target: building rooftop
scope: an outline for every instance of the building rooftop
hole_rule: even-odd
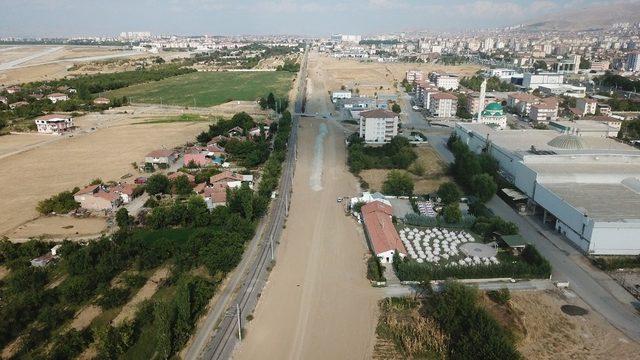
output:
[[[399,116],[395,113],[391,111],[380,109],[374,109],[376,110],[365,111],[361,112],[360,115],[361,116],[365,118],[394,118]]]
[[[640,219],[640,193],[622,184],[594,184],[572,183],[555,183],[551,184],[541,184],[575,208],[580,210],[587,216],[597,221],[615,221],[636,219]]]
[[[392,207],[379,201],[373,201],[361,207],[364,224],[367,230],[371,244],[376,255],[392,250],[396,250],[401,254],[408,254],[392,222]]]
[[[602,137],[588,136],[582,137],[583,149],[576,152],[576,149],[566,149],[554,147],[548,143],[561,134],[557,131],[553,130],[523,129],[516,129],[496,130],[484,124],[472,123],[457,123],[458,126],[469,132],[474,132],[476,136],[482,137],[484,139],[488,138],[494,144],[506,150],[514,152],[528,153],[532,150],[532,146],[537,150],[551,151],[559,153],[603,153],[627,153],[640,154],[640,151],[628,145],[621,143],[609,138]]]

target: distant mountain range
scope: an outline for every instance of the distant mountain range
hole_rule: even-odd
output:
[[[640,22],[640,1],[636,2],[622,3],[616,3],[609,5],[584,6],[569,10],[545,15],[543,19],[530,23],[524,25],[521,29],[533,31],[575,31],[596,30],[606,28],[616,23],[631,22],[629,23]]]

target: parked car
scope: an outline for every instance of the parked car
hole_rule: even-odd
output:
[[[134,180],[135,185],[136,184],[145,184],[147,180],[147,178],[145,177],[139,177]]]

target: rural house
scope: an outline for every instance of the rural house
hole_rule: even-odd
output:
[[[50,114],[37,118],[35,121],[36,126],[39,133],[48,134],[56,134],[58,135],[64,133],[73,129],[74,125],[73,118],[68,115],[64,115]]]
[[[123,202],[121,196],[114,191],[110,191],[103,185],[90,185],[74,194],[74,198],[80,205],[83,209],[99,211],[106,210],[112,210],[118,207]]]
[[[179,156],[179,155],[175,150],[161,149],[159,150],[155,150],[149,153],[145,157],[145,163],[150,163],[154,165],[159,165],[163,164],[169,166],[176,162]]]
[[[249,187],[253,189],[253,175],[244,175],[229,171],[225,171],[221,173],[210,177],[210,181],[211,185],[217,188],[238,188],[244,183],[248,183]]]
[[[46,96],[47,100],[48,99],[53,103],[55,103],[59,101],[66,101],[70,98],[65,94],[61,93],[53,93]]]

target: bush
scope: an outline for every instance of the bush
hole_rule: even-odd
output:
[[[366,146],[363,139],[359,137],[356,132],[349,137],[348,156],[348,164],[351,172],[357,174],[362,170],[375,168],[392,169],[406,169],[417,159],[417,155],[406,137],[398,136],[394,137],[390,142],[378,147]]]
[[[595,257],[591,258],[592,263],[599,268],[605,271],[610,271],[618,269],[629,269],[640,268],[640,256],[608,256],[606,257]]]
[[[502,261],[498,264],[486,265],[482,264],[473,266],[455,266],[445,267],[441,265],[436,265],[428,263],[419,263],[408,258],[401,259],[393,264],[395,270],[398,277],[401,281],[420,281],[425,278],[429,278],[437,280],[444,280],[449,278],[464,279],[501,278],[537,278],[541,279],[548,278],[551,273],[551,267],[547,260],[542,257],[532,245],[528,245],[523,252],[519,261],[512,259],[508,261]]]
[[[127,302],[131,293],[130,289],[124,288],[114,288],[106,290],[101,298],[97,300],[97,304],[101,306],[104,309],[109,309],[123,305]]]
[[[459,223],[461,221],[462,215],[459,207],[457,203],[453,203],[448,205],[443,209],[443,217],[446,223],[451,224]]]
[[[431,293],[425,302],[425,308],[424,312],[431,315],[450,338],[448,346],[448,359],[519,359],[523,358],[518,352],[514,343],[512,334],[501,326],[483,307],[478,304],[478,294],[476,289],[453,282],[447,282],[440,294]]]
[[[390,195],[397,196],[410,196],[413,192],[414,186],[413,181],[410,176],[406,173],[401,172],[396,170],[392,170],[387,174],[387,178],[383,184],[382,189],[383,193]]]
[[[498,290],[492,290],[487,292],[487,296],[492,300],[497,303],[501,305],[504,305],[508,303],[511,298],[510,292],[508,288],[505,287]]]
[[[386,280],[383,274],[384,274],[384,268],[380,262],[379,258],[373,254],[367,259],[367,278],[372,281],[381,282],[387,281]]]
[[[80,207],[80,203],[76,202],[72,193],[68,191],[64,191],[47,199],[40,201],[37,206],[37,211],[42,214],[45,215],[53,213],[63,214],[68,213]]]

